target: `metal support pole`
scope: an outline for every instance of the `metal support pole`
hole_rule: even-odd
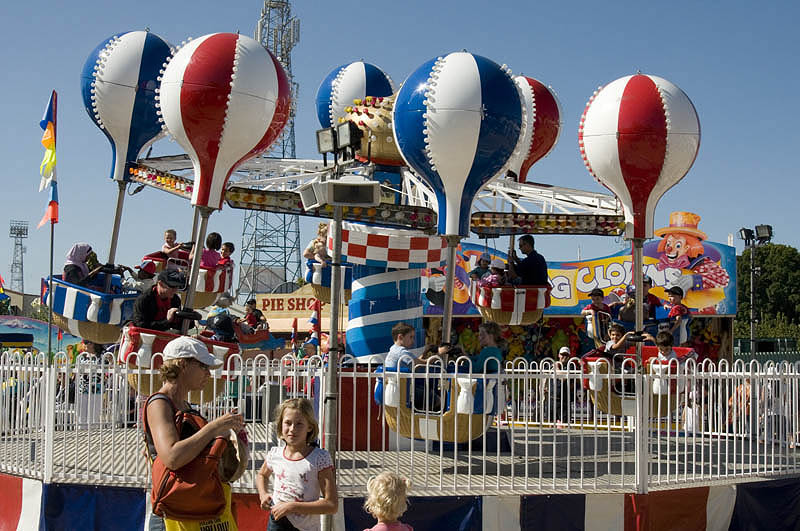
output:
[[[48,342],[47,363],[47,367],[52,366],[52,359],[53,355],[52,351],[53,315],[53,281],[54,229],[54,224],[51,219],[50,226],[50,252],[48,298],[46,302],[48,305]]]
[[[442,333],[442,342],[445,343],[450,341],[452,327],[454,287],[456,260],[456,251],[460,241],[461,237],[457,235],[449,235],[444,237],[446,237],[448,246],[447,259],[447,268],[445,290],[445,296],[443,312]]]
[[[128,183],[124,181],[117,181],[118,187],[118,194],[114,220],[108,256],[106,264],[113,267],[115,263],[117,246],[125,197],[125,191]],[[106,274],[105,281],[105,292],[109,292],[111,283],[111,274]]]
[[[644,239],[636,237],[633,241],[633,274],[634,284],[636,288],[635,295],[635,329],[637,333],[642,331],[644,318],[643,314],[644,304],[643,277],[643,249]],[[641,370],[642,362],[642,342],[636,342],[636,358],[637,368]]]
[[[756,350],[755,343],[755,314],[754,301],[755,297],[754,292],[755,267],[754,262],[755,246],[754,242],[750,242],[749,248],[750,252],[750,329],[750,355],[752,360]]]
[[[644,494],[648,492],[648,463],[647,440],[649,429],[648,424],[649,394],[649,377],[644,372],[642,361],[642,341],[637,341],[636,346],[636,371],[635,380],[637,405],[634,432],[636,467],[636,485],[637,493]],[[633,278],[636,289],[635,294],[635,329],[637,333],[643,331],[643,310],[644,306],[643,273],[643,250],[644,238],[634,238],[632,243],[633,247]]]
[[[338,402],[339,388],[338,384],[339,354],[338,328],[342,289],[341,253],[342,245],[341,239],[343,210],[341,206],[334,206],[334,223],[331,292],[331,315],[328,362],[327,366],[323,409],[324,415],[323,427],[324,439],[324,448],[330,453],[332,461],[336,464],[336,456],[338,437]],[[322,517],[322,531],[330,531],[333,527],[333,515],[327,514]]]
[[[193,310],[197,279],[199,275],[199,269],[202,256],[202,247],[195,244],[193,260],[191,266],[186,296],[184,300],[184,310]],[[208,219],[212,211],[211,207],[201,206],[195,207],[200,213],[200,222],[198,232],[198,239],[203,240],[206,234],[207,229]],[[188,332],[189,320],[183,320],[181,324],[181,333],[185,334]]]

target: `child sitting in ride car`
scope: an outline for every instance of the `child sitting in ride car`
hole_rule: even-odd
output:
[[[603,290],[599,288],[593,288],[589,294],[592,302],[583,309],[581,313],[584,316],[592,315],[598,312],[604,312],[610,314],[611,312],[611,308],[603,302],[604,296]]]
[[[496,258],[491,261],[490,266],[490,273],[479,281],[479,285],[482,287],[500,287],[508,284],[505,268],[506,265],[504,261]]]
[[[470,280],[479,280],[486,275],[489,274],[489,268],[491,260],[491,256],[485,252],[480,255],[477,264],[477,266],[468,273]]]
[[[327,252],[327,243],[328,223],[319,223],[317,237],[310,242],[306,248],[303,255],[307,260],[314,260],[322,265],[322,267],[325,267],[330,257]]]
[[[220,258],[217,264],[218,268],[223,267],[233,269],[234,267],[234,262],[231,256],[235,249],[234,243],[230,242],[224,242],[221,247],[220,252]]]
[[[214,232],[210,232],[206,238],[206,244],[204,249],[202,250],[200,266],[202,267],[211,269],[216,268],[221,257],[219,251],[222,245],[221,234]],[[194,247],[190,253],[189,259],[191,262],[194,258]]]

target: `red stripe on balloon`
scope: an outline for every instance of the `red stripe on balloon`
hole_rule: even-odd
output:
[[[648,198],[659,178],[665,158],[667,141],[667,129],[666,118],[661,97],[656,85],[648,76],[637,74],[628,81],[622,95],[618,119],[618,153],[622,175],[631,196],[634,219],[634,238],[643,238],[645,234],[646,212]]]
[[[227,108],[233,70],[233,63],[238,35],[223,33],[211,36],[201,43],[193,53],[185,69],[180,97],[181,117],[186,136],[191,143],[197,155],[201,173],[196,176],[194,185],[198,190],[196,206],[208,206],[209,196]]]
[[[537,80],[526,77],[526,80],[532,89],[535,106],[535,116],[534,129],[529,152],[520,169],[519,182],[525,182],[528,171],[536,162],[548,154],[555,144],[559,135],[560,123],[559,109],[555,98],[550,89]]]
[[[288,79],[283,68],[271,52],[268,51],[272,60],[276,73],[278,84],[278,96],[272,120],[264,135],[255,146],[233,165],[233,169],[239,164],[266,150],[279,136],[288,120],[291,100],[291,94]]]

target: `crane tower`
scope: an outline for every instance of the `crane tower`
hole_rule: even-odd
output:
[[[299,278],[301,271],[299,216],[251,210],[245,212],[243,228],[238,289],[239,296],[248,299],[259,293],[271,292],[281,285]],[[287,159],[296,158],[294,122],[298,89],[298,84],[293,81],[291,58],[292,49],[299,40],[299,19],[292,16],[290,1],[265,0],[255,31],[255,39],[271,51],[276,57],[286,72],[291,88],[291,106],[288,120],[281,136],[276,141],[272,149],[266,156]],[[259,175],[250,175],[254,180]]]

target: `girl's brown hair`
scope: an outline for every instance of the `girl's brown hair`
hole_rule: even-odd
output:
[[[304,398],[293,398],[286,400],[278,406],[275,411],[276,422],[276,426],[278,430],[279,438],[281,438],[282,426],[284,414],[287,409],[294,409],[300,412],[305,418],[311,428],[308,434],[306,442],[310,444],[317,440],[319,433],[319,425],[315,417],[313,406],[309,400]]]

